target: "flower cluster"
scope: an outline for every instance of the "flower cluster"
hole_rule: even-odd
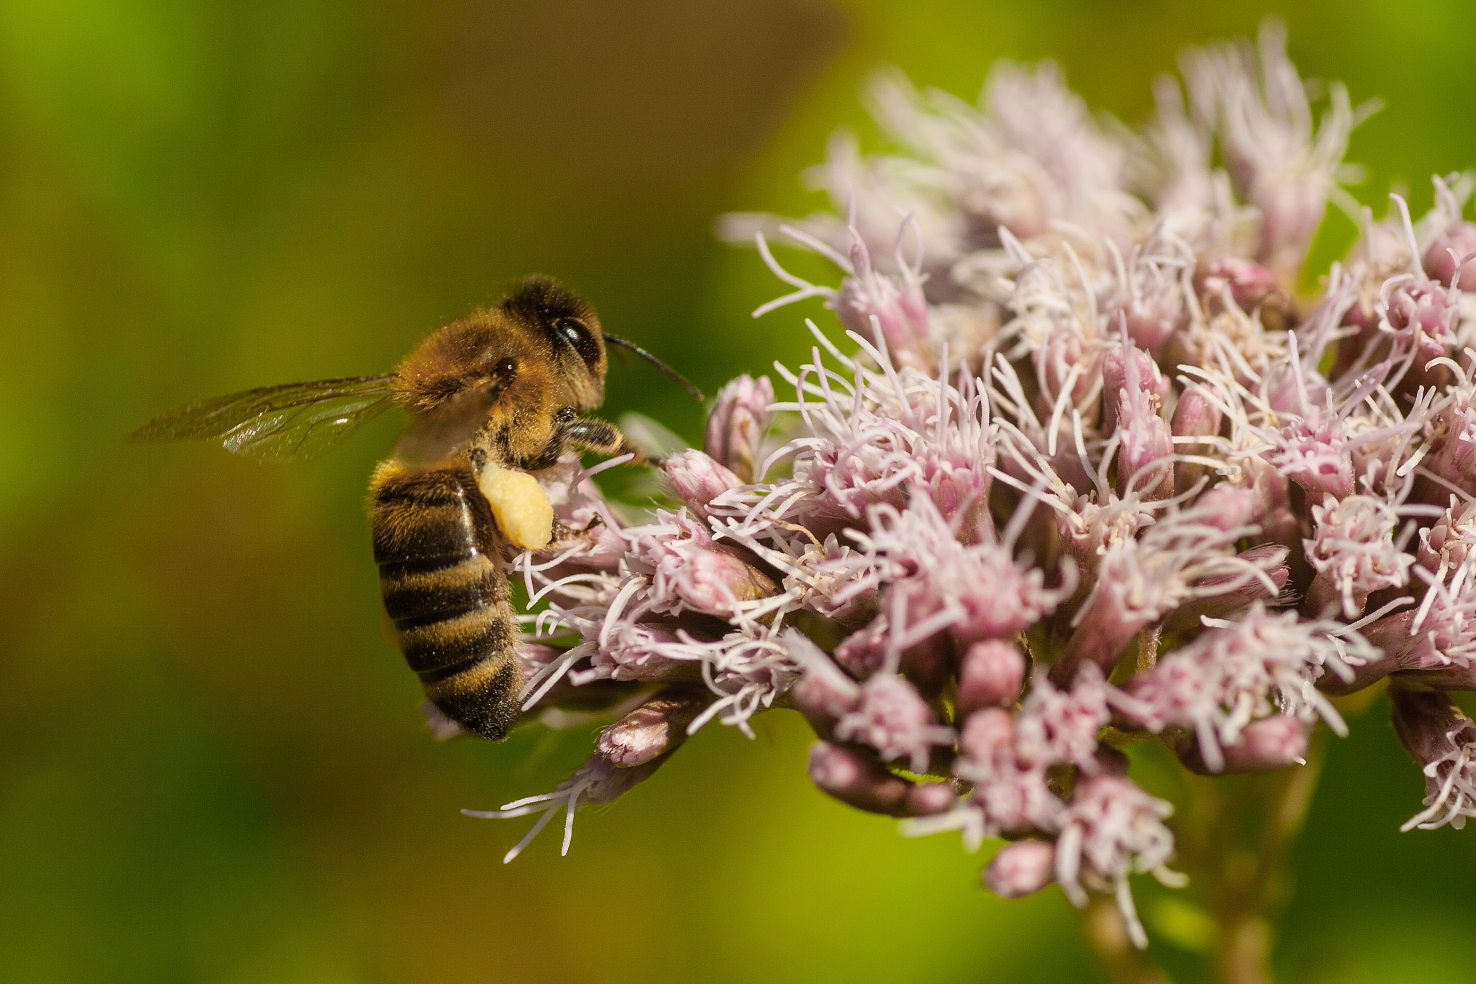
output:
[[[1399,736],[1427,776],[1426,809],[1409,822],[1424,829],[1476,816],[1476,729],[1444,694],[1476,682],[1476,226],[1461,218],[1468,178],[1436,178],[1436,208],[1416,223],[1400,200],[1383,222],[1362,211],[1360,240],[1307,297],[1301,263],[1328,202],[1346,203],[1344,149],[1359,115],[1337,85],[1317,117],[1273,24],[1258,45],[1221,45],[1186,56],[1187,100],[1175,80],[1159,85],[1157,116],[1139,133],[1098,124],[1053,68],[996,67],[977,107],[885,77],[872,93],[879,121],[903,152],[867,158],[842,138],[815,174],[839,213],[788,223],[762,216],[730,217],[794,291],[769,306],[821,296],[851,342],[815,327],[809,364],[727,384],[711,409],[704,446],[668,456],[660,466],[679,506],[626,522],[572,461],[539,475],[565,525],[585,533],[513,563],[539,613],[527,616],[525,711],[558,725],[583,708],[614,714],[589,761],[555,791],[483,815],[567,812],[565,846],[577,805],[606,803],[651,775],[685,738],[712,720],[748,731],[754,714],[792,707],[815,729],[809,776],[822,791],[858,809],[904,818],[907,833],[959,830],[971,848],[990,836],[1009,840],[983,873],[991,890],[1014,897],[1056,882],[1077,906],[1095,891],[1114,897],[1140,946],[1128,876],[1145,872],[1177,885],[1169,804],[1138,788],[1121,748],[1157,736],[1189,770],[1209,775],[1296,767],[1318,722],[1346,731],[1331,699],[1387,680]],[[788,273],[769,249],[777,237],[832,259],[841,283],[816,286]]]

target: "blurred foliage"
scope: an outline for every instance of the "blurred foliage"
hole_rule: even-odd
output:
[[[978,866],[949,836],[916,841],[820,797],[804,779],[805,728],[790,714],[766,715],[757,741],[710,726],[654,779],[604,814],[582,816],[568,859],[548,834],[512,866],[499,861],[522,827],[457,814],[551,788],[588,748],[589,733],[527,728],[503,745],[430,742],[420,726],[414,680],[382,635],[362,505],[364,478],[395,432],[387,420],[327,460],[294,468],[260,466],[204,447],[127,447],[126,432],[155,413],[191,399],[252,385],[383,370],[429,328],[469,310],[527,271],[553,272],[593,300],[612,329],[645,344],[707,387],[808,351],[795,308],[752,322],[745,313],[780,290],[750,252],[716,244],[711,220],[730,208],[802,214],[822,205],[797,182],[839,123],[868,131],[856,94],[870,69],[896,63],[921,83],[972,95],[993,58],[1057,58],[1093,105],[1133,122],[1149,112],[1150,83],[1186,44],[1251,33],[1268,6],[1048,0],[1036,4],[786,0],[501,3],[456,2],[9,0],[0,5],[0,760],[0,979],[26,982],[791,981],[1080,981],[1093,973],[1059,892],[1005,904],[977,888]],[[1468,980],[1476,957],[1476,840],[1470,832],[1396,833],[1418,802],[1422,785],[1376,703],[1333,750],[1296,862],[1295,896],[1281,926],[1276,960],[1290,981]],[[1389,107],[1356,133],[1351,157],[1368,165],[1367,202],[1407,184],[1417,207],[1430,201],[1428,175],[1476,164],[1469,51],[1476,10],[1419,0],[1281,4],[1298,65]],[[639,408],[695,440],[701,413],[647,366],[612,369],[609,415]],[[1162,915],[1155,956],[1193,980],[1193,894],[1163,905],[1143,886],[1144,912]],[[1322,253],[1336,255],[1352,228],[1329,218]]]

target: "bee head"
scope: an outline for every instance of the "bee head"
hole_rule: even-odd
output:
[[[525,279],[501,301],[500,310],[535,344],[541,344],[560,393],[558,403],[588,410],[600,405],[604,398],[604,382],[608,363],[603,329],[592,307],[549,278],[533,275]]]
[[[399,368],[400,402],[413,413],[424,414],[484,395],[495,402],[505,390],[539,394],[536,403],[587,411],[603,402],[607,358],[602,328],[593,308],[549,278],[535,276],[524,279],[494,307],[448,325],[429,336]]]

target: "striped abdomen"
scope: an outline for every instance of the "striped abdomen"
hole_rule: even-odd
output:
[[[502,740],[517,716],[517,694],[523,681],[515,656],[516,620],[508,599],[508,583],[497,548],[497,533],[490,509],[469,467],[413,469],[391,460],[378,467],[370,487],[372,536],[383,600],[407,663],[419,676],[427,697],[450,718],[488,739]]]

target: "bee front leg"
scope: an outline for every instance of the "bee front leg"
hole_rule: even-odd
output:
[[[597,515],[584,527],[580,528],[570,526],[557,519],[553,520],[551,538],[549,544],[541,549],[550,550],[583,538],[591,538],[599,527],[603,525],[603,518]]]
[[[649,458],[644,452],[629,441],[616,426],[605,421],[589,418],[576,418],[565,423],[560,430],[565,442],[577,448],[612,457],[628,454],[634,454],[630,464],[661,463]]]

